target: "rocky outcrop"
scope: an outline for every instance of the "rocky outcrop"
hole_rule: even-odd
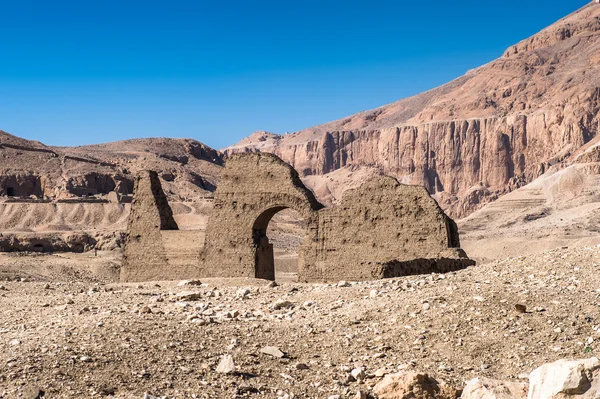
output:
[[[407,183],[423,185],[452,216],[466,216],[486,203],[535,179],[553,165],[562,162],[568,163],[598,137],[600,102],[600,4],[590,4],[531,38],[512,47],[500,58],[444,86],[405,100],[292,134],[281,136],[260,132],[225,150],[226,153],[261,151],[274,153],[293,166],[303,175],[323,175],[348,165],[375,166]]]
[[[529,375],[530,383],[528,399],[556,399],[570,397],[574,399],[578,398],[587,399],[597,398],[600,394],[600,359],[596,358],[589,358],[591,359],[570,361],[566,360],[562,360],[552,363],[546,364],[535,370]]]
[[[459,391],[436,379],[424,373],[412,372],[401,372],[394,374],[388,374],[374,387],[373,391],[379,399],[456,399],[459,395]]]

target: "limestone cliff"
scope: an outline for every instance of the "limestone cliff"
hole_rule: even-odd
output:
[[[592,3],[559,21],[532,37],[510,47],[502,57],[438,88],[389,105],[295,133],[282,136],[264,132],[258,132],[226,150],[225,154],[253,151],[272,152],[291,164],[304,176],[323,175],[349,165],[379,168],[383,173],[395,175],[403,182],[424,185],[438,200],[444,209],[455,217],[466,216],[484,204],[533,180],[555,163],[568,163],[598,139],[600,100],[600,5]]]

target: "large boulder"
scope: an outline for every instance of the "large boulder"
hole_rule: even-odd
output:
[[[394,374],[388,374],[375,386],[373,391],[379,399],[456,399],[459,395],[459,391],[452,388],[443,382],[439,382],[435,379],[426,374],[414,372],[402,372]]]
[[[523,399],[527,398],[528,392],[528,384],[524,382],[504,381],[490,379],[482,377],[478,377],[468,382],[462,393],[461,399]]]
[[[587,399],[594,399],[600,397],[600,359],[596,358],[589,358],[591,359],[570,361],[566,360],[560,360],[553,363],[546,364],[533,371],[530,375],[530,385],[528,399],[560,399],[569,397]]]

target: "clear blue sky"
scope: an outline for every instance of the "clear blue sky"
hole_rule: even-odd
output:
[[[141,137],[191,137],[219,149],[231,144],[259,129],[279,133],[290,132],[389,103],[439,85],[497,57],[508,47],[587,3],[581,0],[423,1],[331,1],[327,0],[279,1],[82,0],[18,0],[1,2],[0,79],[0,129],[52,145],[78,145]]]

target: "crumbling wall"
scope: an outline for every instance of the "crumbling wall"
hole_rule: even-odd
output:
[[[179,232],[177,226],[156,172],[145,172],[136,179],[121,276],[122,281],[138,281],[209,277],[250,277],[274,279],[273,247],[266,234],[268,225],[274,215],[283,209],[292,208],[302,216],[307,226],[307,238],[299,249],[298,270],[300,281],[366,280],[456,270],[474,264],[461,249],[456,224],[448,217],[423,187],[402,185],[393,177],[378,177],[355,189],[347,191],[340,205],[325,209],[303,184],[295,170],[276,156],[264,153],[235,154],[227,161],[215,193],[214,206],[210,213],[203,248],[201,232]]]
[[[403,275],[451,271],[473,264],[460,249],[457,226],[442,210],[435,201],[422,186],[401,185],[395,178],[387,176],[376,178],[365,183],[358,188],[347,191],[339,205],[318,211],[317,237],[302,248],[303,267],[299,269],[299,280],[304,281],[324,281],[376,279]]]
[[[264,153],[237,154],[228,159],[221,175],[214,199],[214,207],[209,217],[206,233],[206,244],[200,256],[199,276],[212,277],[251,277],[274,279],[274,272],[272,263],[273,251],[266,235],[267,226],[273,216],[282,209],[291,208],[299,212],[308,224],[308,241],[317,235],[314,226],[317,219],[316,211],[324,207],[315,198],[312,192],[306,188],[293,168],[274,155]]]
[[[143,171],[136,178],[134,184],[135,196],[131,206],[121,273],[121,281],[145,281],[177,278],[176,273],[170,273],[163,243],[161,230],[179,230],[163,190],[157,173],[153,171]]]

